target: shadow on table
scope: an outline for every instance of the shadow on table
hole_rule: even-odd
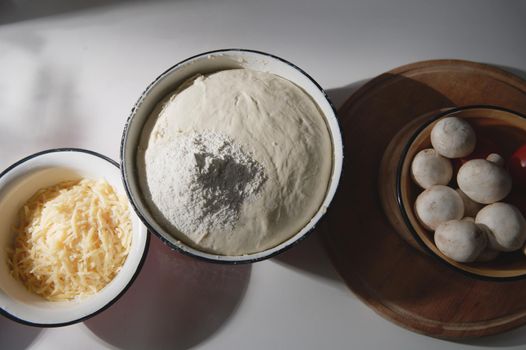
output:
[[[334,268],[323,246],[321,232],[317,231],[313,231],[309,236],[287,251],[279,255],[273,259],[276,262],[283,265],[324,278],[330,281],[339,282],[343,283],[343,282]]]
[[[334,268],[323,245],[322,237],[324,228],[323,220],[314,231],[305,239],[289,250],[274,258],[276,262],[332,281],[344,283]],[[326,91],[330,99],[336,109],[340,108],[347,99],[369,80],[361,80],[343,87],[330,89]]]
[[[204,341],[219,330],[235,312],[246,291],[251,273],[251,265],[232,266],[208,263],[173,252],[156,238],[152,236],[149,255],[139,276],[128,292],[114,305],[103,313],[85,322],[86,326],[96,335],[104,341],[118,348],[127,349],[188,349]]]
[[[326,90],[328,96],[336,109],[337,110],[342,107],[344,103],[348,100],[350,96],[367,83],[371,79],[363,79],[347,85],[337,88],[333,88]]]
[[[25,349],[29,347],[39,335],[42,330],[41,328],[32,327],[23,325],[11,320],[6,318],[7,317],[0,316],[0,349],[13,350],[21,349]]]

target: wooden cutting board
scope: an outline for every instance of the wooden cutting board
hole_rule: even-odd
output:
[[[344,170],[338,192],[322,226],[324,240],[334,265],[353,292],[380,315],[412,331],[440,338],[467,338],[499,333],[526,324],[526,280],[510,282],[493,282],[476,280],[454,271],[411,247],[391,228],[384,215],[378,198],[377,183],[378,167],[386,145],[398,130],[415,117],[440,108],[473,104],[491,104],[526,113],[526,82],[511,74],[487,65],[459,60],[433,60],[403,66],[374,78],[352,95],[339,111],[345,154]]]

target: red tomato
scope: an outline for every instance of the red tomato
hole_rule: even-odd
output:
[[[508,161],[508,168],[513,180],[514,187],[519,188],[526,191],[526,144],[524,144],[515,151],[512,155]]]

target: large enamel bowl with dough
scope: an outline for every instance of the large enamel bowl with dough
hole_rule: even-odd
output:
[[[307,74],[295,65],[275,56],[257,51],[238,49],[228,49],[208,52],[189,58],[173,66],[163,73],[148,86],[133,108],[124,129],[121,147],[121,170],[127,193],[136,212],[148,228],[170,247],[191,256],[214,262],[227,263],[251,263],[272,257],[293,246],[310,232],[326,212],[337,189],[342,169],[343,153],[340,130],[334,110],[324,90]],[[164,213],[174,207],[181,206],[180,196],[172,198],[163,193],[165,185],[167,193],[173,190],[173,185],[180,177],[178,166],[184,167],[184,146],[178,155],[179,146],[171,146],[170,156],[160,161],[155,172],[158,180],[153,187],[148,171],[148,151],[152,146],[151,135],[164,137],[166,132],[155,129],[167,105],[184,92],[187,86],[196,84],[200,76],[212,85],[212,77],[222,73],[231,74],[232,70],[253,76],[273,76],[278,83],[242,86],[235,98],[228,87],[224,91],[230,108],[244,98],[240,103],[252,103],[258,111],[260,119],[220,123],[213,118],[225,118],[222,108],[215,105],[215,112],[209,114],[207,121],[198,126],[208,132],[209,127],[213,133],[198,136],[207,143],[217,129],[224,127],[229,136],[243,147],[252,147],[248,153],[257,155],[260,147],[271,161],[261,160],[264,181],[262,187],[266,192],[261,197],[271,192],[265,186],[275,183],[271,175],[278,172],[281,167],[303,169],[301,175],[296,177],[293,185],[288,184],[287,192],[280,188],[279,200],[252,205],[243,201],[241,225],[233,226],[232,234],[212,229],[204,230],[201,239],[212,241],[206,246],[181,234],[180,227],[159,214],[162,206],[152,204],[156,195],[163,197]],[[260,116],[280,115],[280,119],[273,119],[271,130],[285,130],[281,136],[263,138],[247,124],[262,123]],[[308,118],[305,126],[301,113],[318,115],[316,130],[323,130],[323,139],[312,139],[308,135],[298,142],[293,138],[311,129]],[[277,103],[262,103],[253,98],[253,91],[261,87],[276,96]],[[302,158],[293,156],[297,144],[312,151],[315,161],[306,166]],[[202,106],[187,109],[187,124],[196,123],[195,119],[202,118]],[[302,111],[295,119],[300,125],[291,127],[289,121],[284,119],[290,112],[284,113],[281,107]],[[301,198],[315,192],[317,199],[307,206],[308,210],[301,210]],[[275,224],[291,213],[297,216],[290,226]],[[264,244],[251,244],[251,237],[270,237]],[[187,201],[181,210],[192,215],[194,203]],[[229,183],[238,181],[237,174],[231,178],[221,180],[220,186]],[[308,168],[323,169],[323,176],[309,172]],[[202,89],[208,96],[212,95],[214,86],[210,86],[210,90]],[[194,214],[192,224],[200,224],[198,215]],[[284,84],[290,84],[291,90],[279,89]],[[263,125],[261,133],[272,135]],[[285,175],[279,181],[292,183]],[[232,146],[232,153],[239,154],[237,146]],[[182,134],[190,131],[172,127]],[[203,222],[213,221],[214,217],[203,218]],[[298,94],[308,100],[295,100]],[[223,96],[215,87],[215,96]],[[281,149],[280,140],[288,144]],[[213,208],[219,216],[225,213]],[[263,110],[270,104],[272,111]],[[187,191],[196,190],[191,184]],[[264,199],[253,199],[256,204]],[[283,227],[288,227],[290,232],[284,232]],[[206,208],[199,213],[207,212],[211,208]],[[248,249],[242,250],[246,241]],[[192,193],[200,198],[201,193]],[[278,227],[274,236],[273,227]],[[193,101],[187,106],[193,106]],[[272,210],[272,215],[266,215]]]

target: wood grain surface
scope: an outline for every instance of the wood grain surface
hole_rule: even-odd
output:
[[[498,282],[476,280],[449,268],[437,260],[418,251],[403,240],[389,224],[383,213],[377,190],[378,168],[386,146],[397,131],[419,115],[442,108],[474,104],[491,104],[526,113],[526,82],[511,74],[487,65],[459,60],[434,60],[407,65],[378,76],[353,94],[340,110],[339,114],[344,141],[345,161],[340,187],[322,227],[324,241],[335,266],[351,290],[380,315],[412,331],[436,337],[452,339],[483,336],[502,332],[526,324],[526,281]]]

